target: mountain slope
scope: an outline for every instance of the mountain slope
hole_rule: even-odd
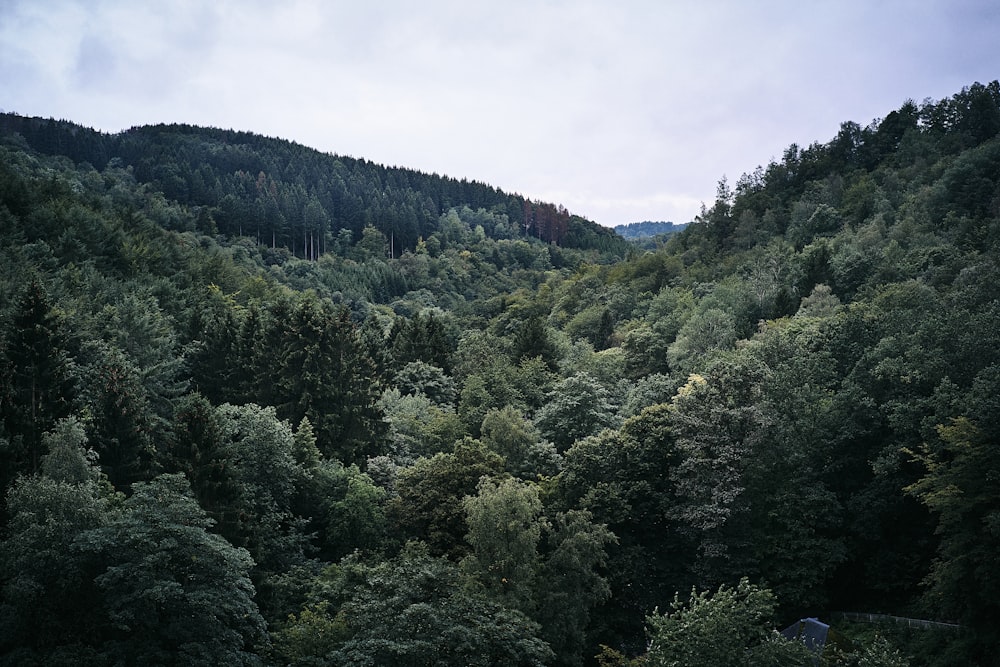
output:
[[[372,226],[391,239],[394,257],[435,231],[439,217],[450,208],[464,206],[487,210],[506,218],[502,227],[483,230],[492,238],[531,236],[557,245],[622,253],[625,247],[606,229],[571,214],[562,207],[504,193],[487,184],[380,165],[361,159],[325,154],[291,142],[243,132],[181,125],[138,126],[117,134],[105,134],[67,122],[5,114],[0,117],[0,132],[19,135],[30,148],[49,155],[62,155],[102,170],[108,165],[130,168],[136,180],[162,191],[167,198],[189,206],[207,207],[206,230],[255,237],[259,242],[288,248],[297,256],[315,258],[345,229],[357,240],[366,226]]]
[[[691,590],[691,608],[713,609],[733,591],[753,592],[754,619],[730,604],[710,623],[684,612],[684,634],[752,625],[754,637],[828,610],[861,610],[962,623],[961,633],[855,632],[830,665],[856,664],[881,652],[883,664],[926,666],[993,663],[997,646],[1000,442],[1000,84],[993,81],[940,101],[909,102],[866,127],[847,122],[829,142],[790,147],[780,160],[719,188],[716,200],[696,221],[647,252],[553,206],[529,202],[482,186],[318,153],[284,141],[219,130],[164,125],[104,136],[68,123],[4,116],[0,152],[0,554],[0,663],[92,664],[166,661],[179,651],[227,663],[342,664],[422,662],[427,656],[486,656],[506,664],[580,665],[593,656],[620,665],[668,637],[672,623],[654,615]]]

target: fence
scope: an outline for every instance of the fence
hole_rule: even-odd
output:
[[[961,629],[960,625],[956,624],[909,618],[888,615],[856,612],[831,612],[831,617],[844,620],[868,623],[894,623],[910,627],[926,629],[937,629],[953,631],[957,631]]]

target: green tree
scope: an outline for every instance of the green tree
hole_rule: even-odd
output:
[[[392,356],[399,369],[412,362],[419,361],[440,368],[445,374],[449,374],[452,366],[451,359],[453,347],[449,340],[448,332],[444,321],[433,312],[419,313],[411,319],[397,319],[388,335]]]
[[[606,306],[596,304],[577,313],[565,326],[566,332],[574,338],[584,338],[597,350],[602,350],[608,347],[608,342],[614,331],[614,320],[612,314]]]
[[[728,312],[715,308],[710,308],[704,311],[694,314],[679,330],[676,340],[670,346],[667,352],[671,367],[686,373],[696,372],[712,353],[730,349],[737,339],[735,318]]]
[[[189,479],[194,494],[200,505],[215,522],[216,530],[225,531],[230,529],[235,505],[239,492],[231,470],[228,449],[223,433],[222,414],[201,394],[195,393],[182,397],[176,404],[172,426],[160,450],[161,464],[166,472],[181,472]]]
[[[39,279],[33,278],[25,287],[14,305],[14,312],[0,348],[4,355],[0,362],[6,382],[6,393],[0,409],[9,443],[4,455],[2,479],[4,489],[17,473],[32,473],[37,471],[43,453],[42,435],[53,427],[58,420],[70,414],[75,394],[72,359],[68,351],[68,333],[62,316],[50,303],[46,289]]]
[[[753,368],[760,368],[759,386],[746,397],[754,403],[757,414],[744,441],[752,445],[745,455],[743,477],[752,534],[753,569],[743,571],[766,580],[787,610],[817,609],[827,604],[827,585],[847,555],[843,531],[843,508],[827,481],[827,462],[835,456],[831,446],[843,428],[842,415],[836,410],[833,396],[838,384],[834,358],[825,348],[820,328],[798,317],[768,327],[744,348],[746,375],[755,376]],[[727,375],[735,370],[721,373],[722,382],[732,384]]]
[[[749,364],[741,367],[716,366],[717,374],[708,378],[693,374],[673,399],[671,419],[673,437],[680,457],[677,464],[670,472],[676,491],[677,503],[669,510],[683,531],[698,542],[698,558],[695,564],[701,577],[709,581],[718,581],[742,572],[748,564],[748,525],[749,499],[746,493],[745,465],[750,454],[758,444],[761,410],[753,399],[759,380],[760,366]]]
[[[611,589],[599,570],[606,565],[606,546],[617,540],[605,526],[593,523],[589,511],[557,512],[551,522],[543,515],[538,488],[533,484],[509,478],[498,480],[485,478],[480,481],[477,495],[465,498],[464,504],[469,531],[467,539],[474,551],[462,563],[464,571],[474,577],[488,596],[509,608],[519,609],[542,624],[542,636],[557,654],[556,664],[582,665],[592,609],[608,598]]]
[[[267,644],[265,625],[254,601],[254,588],[248,576],[253,563],[249,554],[208,531],[213,523],[197,505],[183,475],[161,475],[147,483],[137,483],[121,514],[107,524],[84,532],[76,540],[75,547],[107,564],[93,582],[100,599],[99,608],[106,616],[105,639],[99,651],[109,663],[178,665],[259,664],[256,652]]]
[[[615,426],[617,421],[616,409],[607,390],[595,379],[587,373],[580,373],[563,380],[549,393],[545,404],[538,412],[535,418],[535,423],[543,435],[554,444],[559,451],[565,451],[576,441],[599,432],[601,429]]]
[[[296,424],[307,415],[314,430],[320,451],[330,458],[338,458],[347,463],[362,463],[366,457],[377,453],[383,442],[385,425],[376,404],[379,393],[372,362],[363,354],[356,329],[351,322],[349,313],[344,309],[337,310],[313,294],[306,294],[295,304],[287,323],[272,321],[271,326],[281,328],[280,345],[277,351],[279,396],[278,415]],[[268,368],[263,367],[257,372],[266,373]]]
[[[222,452],[231,481],[226,485],[235,491],[232,503],[222,514],[224,520],[220,527],[222,534],[233,543],[248,548],[258,567],[267,571],[281,571],[303,560],[306,538],[302,531],[302,522],[292,511],[296,487],[304,474],[293,455],[294,435],[288,423],[277,419],[274,408],[254,405],[236,406],[226,404],[217,408],[222,440]]]
[[[559,455],[552,444],[542,440],[541,435],[530,420],[517,408],[509,405],[498,409],[493,409],[486,413],[481,425],[482,441],[488,448],[504,458],[505,468],[508,472],[524,479],[533,479],[540,475],[551,476],[557,473],[561,462]]]
[[[354,254],[359,261],[380,260],[384,260],[389,255],[389,242],[385,235],[373,226],[366,226],[362,231],[361,237],[354,249]]]
[[[0,548],[0,659],[3,664],[98,664],[95,646],[103,635],[98,606],[95,613],[94,564],[74,548],[81,533],[107,525],[114,498],[108,492],[107,482],[88,458],[87,441],[83,427],[77,419],[69,418],[59,421],[54,430],[43,436],[48,453],[41,460],[41,475],[19,477],[6,494],[6,505],[11,518]]]
[[[827,317],[835,314],[842,309],[841,301],[832,292],[829,286],[822,284],[816,284],[810,294],[806,297],[802,298],[799,310],[796,314],[797,317]]]
[[[551,371],[557,370],[560,355],[543,320],[539,317],[528,317],[518,328],[513,341],[512,360],[516,363],[526,358],[533,358],[538,357],[542,359]]]
[[[626,333],[621,344],[626,354],[626,370],[630,376],[643,375],[656,372],[664,373],[669,370],[668,349],[678,336],[681,328],[691,316],[695,306],[694,297],[690,290],[680,288],[664,287],[651,300],[646,318],[641,324]]]
[[[411,464],[416,457],[433,455],[442,451],[450,451],[456,442],[466,433],[458,415],[450,406],[437,404],[421,392],[410,395],[403,395],[393,387],[383,392],[379,405],[389,426],[390,451],[394,460],[400,463]]]
[[[190,357],[192,381],[195,389],[214,403],[241,402],[252,389],[253,382],[247,377],[247,370],[259,368],[257,360],[249,357],[240,345],[245,341],[249,327],[245,325],[241,328],[237,305],[214,284],[197,301],[199,307],[192,316],[192,336],[195,342]],[[258,323],[256,319],[248,318],[248,323]],[[275,352],[272,348],[268,353],[273,356]],[[267,404],[271,402],[264,399],[258,399]]]
[[[275,381],[275,375],[279,369],[284,341],[292,335],[288,329],[291,319],[292,306],[290,295],[282,293],[264,303],[251,303],[241,318],[238,310],[230,315],[231,320],[223,327],[229,338],[218,345],[230,356],[229,367],[220,371],[232,386],[232,391],[222,394],[223,398],[213,400],[218,404],[226,402],[237,404],[253,403],[276,406],[284,400],[280,382]]]
[[[516,667],[542,667],[554,658],[551,649],[537,637],[538,626],[520,612],[502,607],[496,602],[466,590],[458,567],[444,558],[433,558],[421,544],[410,544],[396,557],[370,566],[349,558],[325,573],[325,586],[333,595],[292,618],[277,634],[276,643],[288,663],[295,665],[330,665],[358,667],[413,667],[428,666],[485,667],[492,665],[510,665]],[[336,614],[332,619],[328,614],[334,607],[322,602],[336,603]]]
[[[355,466],[344,467],[339,461],[323,460],[314,468],[299,489],[297,506],[301,515],[312,518],[306,529],[316,533],[313,541],[318,550],[318,557],[328,560],[335,560],[355,551],[375,552],[385,545],[387,535],[386,502],[387,491],[375,485],[370,477]]]
[[[976,631],[976,641],[984,661],[990,659],[998,637],[996,627],[986,619],[999,610],[1000,584],[996,575],[1000,568],[1000,493],[995,481],[1000,473],[995,441],[988,439],[974,422],[963,416],[936,427],[940,443],[936,448],[926,445],[914,455],[927,472],[906,490],[919,498],[935,514],[940,542],[928,583],[928,594],[932,607],[946,618],[955,618]]]
[[[538,408],[544,402],[546,393],[556,379],[540,357],[524,359],[516,366],[504,357],[484,356],[485,363],[480,362],[478,371],[467,376],[459,400],[458,411],[469,431],[478,436],[483,419],[490,410],[502,408],[509,405],[529,412]]]
[[[401,471],[396,482],[397,495],[390,501],[388,509],[390,517],[400,535],[407,539],[419,539],[425,541],[433,554],[465,555],[469,548],[465,538],[468,531],[463,504],[464,497],[475,495],[480,479],[485,476],[493,476],[502,472],[503,460],[476,440],[466,439],[455,444],[454,452],[436,454],[430,458],[421,458],[412,466]]]
[[[479,483],[476,495],[467,497],[463,502],[468,529],[467,540],[472,548],[472,554],[464,563],[482,585],[490,596],[510,608],[516,608],[531,616],[534,605],[534,593],[539,566],[538,546],[544,525],[540,518],[542,506],[536,489],[533,485],[509,478],[497,481],[484,477]]]
[[[295,460],[307,476],[316,470],[320,464],[322,455],[317,446],[314,432],[308,417],[304,416],[295,431],[292,448],[292,453]]]
[[[616,542],[608,544],[607,568],[611,597],[595,614],[593,636],[607,645],[623,647],[635,655],[644,649],[643,623],[645,616],[654,606],[677,590],[692,584],[689,568],[696,561],[694,538],[685,532],[674,511],[679,502],[673,472],[680,464],[681,454],[673,434],[671,404],[652,406],[624,423],[619,431],[605,431],[597,436],[578,441],[565,453],[563,469],[557,477],[556,506],[588,511],[596,525],[605,525],[616,537]]]
[[[803,644],[783,639],[772,627],[775,599],[769,590],[752,584],[744,577],[734,589],[721,585],[715,593],[693,591],[686,602],[675,596],[670,612],[662,614],[655,612],[647,619],[650,642],[647,663],[653,667],[696,667],[782,665],[797,667],[810,660],[810,654]]]
[[[144,390],[153,418],[149,420],[162,427],[169,419],[172,409],[172,401],[184,393],[188,382],[184,379],[185,361],[174,325],[154,298],[128,294],[112,306],[106,306],[98,316],[103,339],[123,352],[138,370],[140,383]]]
[[[405,365],[396,375],[394,382],[395,386],[404,394],[411,394],[422,393],[439,405],[453,405],[457,394],[453,380],[440,368],[421,361],[412,361]]]
[[[610,586],[602,573],[607,563],[607,546],[617,542],[616,536],[602,524],[595,524],[590,513],[584,510],[571,510],[564,513],[557,513],[553,522],[546,526],[544,545],[545,556],[538,574],[537,611],[535,617],[542,625],[542,636],[556,652],[558,665],[583,665],[592,615],[596,607],[607,600],[611,593]]]
[[[94,359],[82,372],[87,385],[82,393],[90,414],[89,441],[98,455],[101,468],[116,487],[126,492],[132,483],[151,477],[156,467],[156,455],[152,439],[155,421],[148,399],[148,393],[142,385],[142,373],[120,349],[104,344],[89,346]]]

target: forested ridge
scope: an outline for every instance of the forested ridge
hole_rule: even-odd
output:
[[[658,236],[666,236],[678,232],[685,227],[688,223],[676,224],[669,222],[662,222],[644,221],[618,225],[614,227],[615,232],[624,238],[629,239],[639,239]]]
[[[0,664],[563,665],[813,665],[803,645],[773,633],[802,617],[857,611],[959,624],[960,630],[876,628],[835,621],[822,665],[997,665],[1000,571],[1000,85],[994,80],[938,101],[910,102],[865,126],[846,121],[831,141],[787,148],[781,159],[719,186],[716,199],[687,227],[645,251],[554,204],[527,200],[480,183],[391,168],[246,133],[175,125],[104,134],[63,121],[0,115]]]

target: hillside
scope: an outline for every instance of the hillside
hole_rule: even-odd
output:
[[[687,223],[676,224],[671,222],[662,222],[644,221],[618,225],[613,228],[616,233],[626,239],[641,239],[655,236],[668,235],[678,232],[686,227]]]
[[[939,101],[909,102],[866,126],[847,121],[831,141],[787,148],[781,159],[718,188],[717,199],[695,221],[647,252],[557,206],[505,194],[485,184],[390,168],[245,133],[181,126],[144,127],[109,136],[66,122],[0,115],[0,482],[4,489],[0,554],[0,664],[398,664],[609,665],[668,664],[679,655],[710,656],[725,645],[766,661],[802,664],[801,646],[767,638],[800,617],[855,611],[960,623],[962,632],[882,630],[878,637],[844,624],[829,665],[993,665],[998,611],[1000,380],[1000,84],[992,81]]]
[[[30,148],[44,155],[62,155],[103,172],[108,165],[127,168],[138,183],[149,185],[179,205],[208,209],[201,219],[201,232],[254,237],[260,243],[288,249],[297,257],[316,258],[348,231],[356,242],[366,226],[372,226],[392,241],[390,250],[395,258],[435,231],[440,216],[452,208],[464,206],[497,214],[499,225],[483,229],[489,237],[498,239],[530,236],[561,246],[618,251],[614,236],[597,225],[570,214],[563,207],[504,193],[486,184],[379,165],[361,159],[325,154],[290,142],[247,133],[180,125],[143,126],[109,136],[68,122],[0,114],[0,132],[19,135]]]

